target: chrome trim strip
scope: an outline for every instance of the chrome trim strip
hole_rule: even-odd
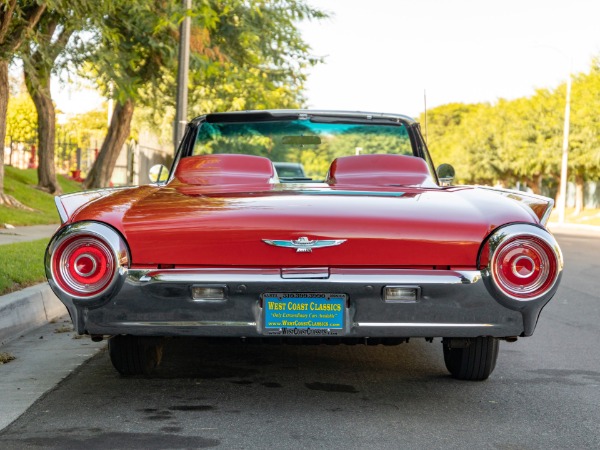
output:
[[[281,268],[281,277],[284,279],[329,279],[329,267],[301,267],[299,268]]]
[[[67,221],[69,217],[65,208],[61,200],[60,196],[56,196],[54,197],[55,205],[56,206],[61,222],[61,224],[63,224]]]
[[[353,284],[376,283],[399,285],[405,283],[412,285],[443,284],[449,285],[464,284],[476,284],[481,278],[481,272],[476,270],[466,271],[441,270],[437,271],[431,271],[407,269],[391,269],[382,274],[370,269],[350,269],[342,273],[330,273],[327,283],[349,283]],[[298,279],[283,277],[278,270],[262,272],[258,269],[238,270],[216,268],[212,269],[181,269],[161,270],[129,269],[130,276],[142,283],[232,283],[243,282],[247,283],[258,282],[297,282]],[[318,283],[324,280],[305,278],[301,281],[308,283]]]
[[[311,190],[305,189],[297,191],[299,194],[308,195],[313,195],[317,196],[321,195],[336,196],[356,196],[379,197],[401,197],[406,195],[406,192],[382,191],[369,191],[347,190],[330,190],[332,189],[324,190]],[[325,183],[325,187],[329,188],[332,186]]]
[[[229,117],[236,117],[246,116],[251,122],[253,115],[266,113],[271,114],[274,120],[282,116],[297,115],[299,120],[306,120],[312,118],[312,116],[319,116],[336,117],[369,120],[385,119],[402,123],[410,126],[417,123],[412,117],[399,114],[362,111],[349,111],[310,109],[271,109],[269,110],[253,110],[234,112],[205,114],[192,119],[192,123],[199,123],[205,121],[208,116],[218,116],[222,119]],[[228,120],[221,120],[225,122]]]
[[[408,327],[431,328],[451,328],[453,327],[460,328],[493,327],[497,326],[493,324],[479,323],[475,324],[461,323],[393,323],[371,322],[359,322],[353,324],[353,326],[364,327],[395,327],[399,328]]]
[[[164,322],[138,321],[136,322],[118,322],[105,324],[108,326],[131,326],[168,327],[222,327],[220,326],[229,327],[256,327],[258,323],[254,322],[222,321],[166,321]]]

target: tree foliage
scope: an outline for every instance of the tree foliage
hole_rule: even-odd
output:
[[[75,144],[80,148],[85,149],[98,148],[107,132],[107,114],[105,109],[90,111],[71,117],[63,125],[59,125],[58,130],[58,134],[65,136],[65,139]]]
[[[112,11],[111,2],[103,0],[93,2],[75,2],[63,0],[55,0],[53,4],[47,7],[20,53],[24,67],[25,83],[36,107],[38,115],[39,159],[38,172],[38,188],[59,195],[61,188],[57,181],[54,162],[56,127],[56,114],[51,92],[51,76],[59,73],[62,69],[80,65],[89,53],[89,47],[95,43],[94,36],[103,31],[98,27],[92,28],[90,25]],[[82,39],[83,33],[91,35],[89,39]]]
[[[33,0],[0,0],[0,6],[0,204],[15,204],[14,200],[4,193],[4,145],[6,133],[6,116],[10,89],[9,85],[8,66],[15,54],[37,24],[47,4]]]
[[[532,96],[510,100],[500,100],[493,104],[450,104],[441,106],[428,111],[428,145],[435,161],[451,163],[456,167],[458,182],[478,184],[500,184],[513,187],[517,181],[540,194],[542,185],[549,187],[544,193],[549,194],[558,186],[562,149],[566,91],[566,83],[554,89],[539,89]],[[569,142],[569,178],[577,183],[580,203],[585,180],[597,180],[600,175],[600,119],[596,113],[600,108],[600,63],[595,59],[589,72],[573,76]]]
[[[192,113],[198,113],[206,106],[212,110],[270,107],[291,107],[301,104],[301,87],[305,77],[305,69],[316,62],[309,54],[309,49],[302,39],[296,25],[297,21],[323,16],[320,12],[307,6],[303,0],[260,0],[253,2],[242,0],[205,0],[193,2],[194,8],[190,13],[192,21],[192,36],[190,68],[192,89]],[[102,19],[103,34],[99,45],[90,58],[91,73],[105,93],[116,100],[114,117],[118,117],[110,127],[98,158],[86,180],[86,187],[98,187],[107,185],[119,152],[129,133],[134,109],[138,106],[164,111],[173,107],[179,31],[178,25],[188,12],[182,10],[180,2],[134,0],[116,4],[114,13]]]
[[[16,142],[34,142],[37,138],[37,116],[35,107],[30,97],[27,93],[20,93],[9,98],[6,121],[6,138]]]

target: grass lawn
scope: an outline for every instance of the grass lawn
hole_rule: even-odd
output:
[[[15,198],[23,204],[33,209],[33,211],[27,211],[8,207],[0,205],[0,224],[7,223],[16,226],[60,223],[60,220],[54,202],[54,196],[35,188],[37,181],[37,169],[31,169],[21,170],[5,165],[4,191]],[[47,238],[36,241],[4,245],[0,245],[0,295],[15,291],[45,281],[44,265],[43,261],[45,249],[48,243]],[[82,190],[80,184],[62,176],[57,177],[64,194]]]
[[[0,205],[0,224],[8,223],[15,226],[24,225],[31,225],[59,223],[60,221],[54,202],[54,196],[35,188],[37,181],[37,169],[31,169],[21,170],[9,166],[5,166],[4,192],[12,196],[25,205],[33,209],[35,211],[27,211]],[[65,177],[58,175],[58,180],[64,193],[76,192],[81,190],[80,184]]]
[[[35,241],[3,245],[0,245],[0,296],[15,291],[46,281],[44,267],[44,254],[48,242],[47,238]]]

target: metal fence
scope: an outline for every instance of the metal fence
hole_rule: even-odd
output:
[[[82,149],[78,147],[76,143],[68,142],[58,142],[55,148],[55,165],[57,173],[69,175],[72,171],[77,170],[87,174],[97,155],[98,149]],[[5,164],[21,169],[32,168],[36,168],[38,163],[37,142],[21,142],[11,141],[10,145],[5,148]]]
[[[141,145],[134,141],[130,141],[124,145],[116,164],[111,180],[113,186],[146,184],[150,182],[148,175],[149,170],[152,165],[159,164],[170,165],[173,159],[172,150]],[[75,143],[67,142],[57,142],[55,149],[55,168],[58,173],[78,179],[85,178],[97,157],[99,149],[95,148],[80,148]],[[11,141],[10,145],[5,148],[5,164],[21,169],[36,168],[38,163],[37,144],[33,142],[17,142]]]
[[[141,145],[134,141],[129,141],[123,148],[116,163],[111,180],[114,185],[139,185],[151,183],[148,175],[150,168],[156,164],[162,164],[169,167],[173,159],[173,153],[171,149],[164,149]]]
[[[11,140],[9,146],[5,146],[4,160],[4,164],[7,165],[22,169],[37,167],[36,150],[36,143],[30,142],[17,142]]]

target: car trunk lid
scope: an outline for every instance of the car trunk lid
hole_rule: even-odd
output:
[[[160,188],[133,204],[123,216],[122,225],[135,265],[165,265],[179,267],[426,267],[474,267],[482,239],[493,229],[506,222],[533,221],[530,213],[515,205],[511,208],[499,208],[488,201],[491,194],[472,189],[373,188],[339,189],[324,186],[301,189],[275,189],[252,193],[218,192],[197,187],[178,186]],[[510,204],[510,200],[494,195],[498,202]],[[334,245],[323,245],[329,241],[344,241]],[[282,241],[283,245],[275,245],[265,241]]]

